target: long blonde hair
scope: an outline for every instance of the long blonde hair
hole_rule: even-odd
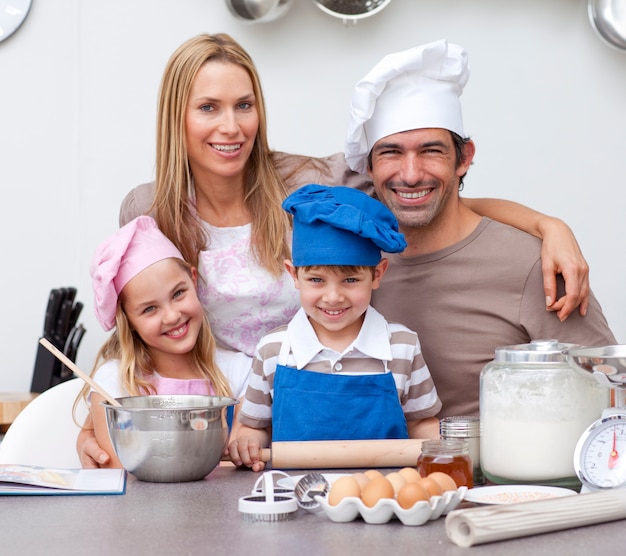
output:
[[[156,390],[149,380],[155,369],[148,347],[137,333],[133,331],[127,316],[119,299],[116,314],[116,326],[113,332],[98,352],[91,373],[92,378],[103,363],[112,360],[120,360],[119,371],[121,375],[123,388],[132,396],[156,394]],[[207,316],[203,311],[203,318],[196,342],[191,352],[193,364],[213,388],[215,395],[232,397],[232,391],[227,380],[215,362],[216,343]],[[90,385],[85,385],[77,397],[73,409],[74,415],[81,398],[86,402],[90,391]],[[191,265],[181,260],[176,261],[191,275]]]
[[[253,149],[247,162],[244,201],[252,217],[252,250],[259,263],[273,275],[278,276],[283,272],[283,260],[289,257],[288,233],[290,228],[289,218],[280,206],[287,193],[286,186],[277,171],[268,144],[265,105],[259,77],[253,61],[244,49],[227,34],[202,34],[185,42],[173,54],[167,64],[162,78],[158,105],[156,169],[156,189],[152,209],[160,229],[179,249],[187,261],[197,267],[199,254],[210,240],[195,212],[189,197],[192,180],[185,138],[185,115],[192,83],[201,67],[210,60],[234,64],[244,69],[251,79],[258,113],[259,125]]]

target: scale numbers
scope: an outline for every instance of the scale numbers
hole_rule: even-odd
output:
[[[593,490],[616,488],[626,486],[626,414],[613,414],[602,418],[592,424],[583,434],[577,444],[574,456],[574,462],[577,474],[582,483]]]

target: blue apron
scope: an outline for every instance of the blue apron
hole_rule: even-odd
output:
[[[272,441],[337,440],[386,439],[408,439],[407,426],[392,373],[360,375],[335,375],[296,369],[283,365],[290,350],[287,339],[282,347],[274,378],[274,385],[272,417]]]

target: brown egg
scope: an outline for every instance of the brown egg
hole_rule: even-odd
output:
[[[352,475],[357,481],[359,484],[361,491],[362,492],[366,485],[369,481],[370,480],[365,474],[361,472],[357,472]]]
[[[361,493],[361,489],[359,484],[355,478],[351,475],[347,475],[337,478],[332,484],[328,496],[328,501],[329,505],[334,506],[338,504],[342,500],[347,497],[360,497]]]
[[[365,476],[367,476],[369,480],[379,477],[383,476],[382,472],[378,470],[371,469],[364,472]]]
[[[406,484],[404,477],[397,472],[392,472],[385,475],[386,479],[391,482],[392,486],[393,486],[395,495],[397,496],[398,492],[402,486]]]
[[[419,484],[426,489],[430,496],[440,496],[443,492],[443,490],[439,483],[433,479],[428,477],[420,478]]]
[[[419,501],[429,501],[430,496],[427,490],[423,486],[415,482],[407,483],[399,490],[397,497],[397,501],[400,506],[405,509],[410,509]]]
[[[441,472],[432,472],[426,477],[432,479],[436,481],[444,492],[457,490],[457,486],[453,478],[445,473]]]
[[[399,470],[398,473],[403,476],[403,477],[407,483],[416,482],[420,480],[422,475],[418,472],[416,468],[406,467]]]
[[[393,486],[382,474],[380,477],[375,477],[369,481],[361,495],[361,499],[366,506],[372,507],[380,500],[384,498],[394,499],[395,497]]]

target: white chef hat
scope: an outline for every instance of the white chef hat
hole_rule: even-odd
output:
[[[386,56],[364,77],[356,85],[352,96],[349,125],[345,149],[346,160],[353,170],[363,173],[367,172],[367,158],[373,146],[379,139],[396,133],[413,129],[434,128],[448,129],[464,137],[464,132],[460,97],[470,74],[467,52],[460,46],[443,39]]]

